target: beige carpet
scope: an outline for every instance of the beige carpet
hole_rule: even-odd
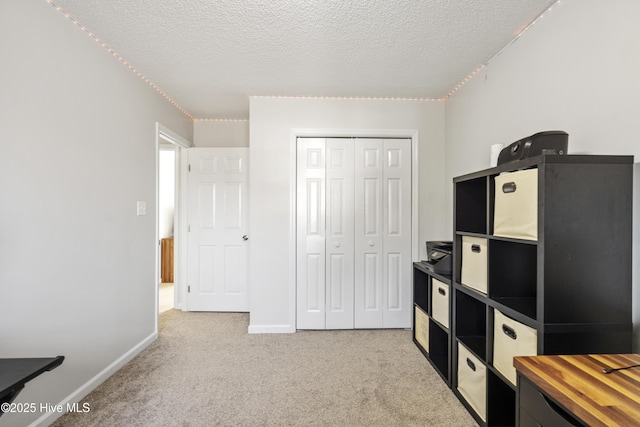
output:
[[[290,334],[247,335],[248,313],[186,313],[171,309],[160,316],[160,338],[82,401],[90,404],[91,412],[64,415],[53,426],[444,426],[477,426],[474,421],[412,342],[410,330],[306,331]]]

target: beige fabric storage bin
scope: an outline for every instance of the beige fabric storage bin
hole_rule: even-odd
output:
[[[445,327],[449,329],[449,286],[441,281],[432,278],[432,317]]]
[[[460,393],[480,417],[484,421],[486,421],[486,382],[487,375],[486,370],[486,366],[478,359],[463,345],[458,342],[458,381],[457,388]]]
[[[419,307],[415,306],[415,338],[425,351],[429,352],[429,319],[426,313],[422,310]]]
[[[483,293],[487,294],[487,254],[488,250],[487,239],[479,238],[468,236],[462,236],[462,257],[461,280],[462,284],[475,289]]]
[[[529,169],[510,173],[506,173],[495,177],[494,236],[506,237],[530,240],[538,240],[538,169]]]
[[[516,356],[533,356],[537,355],[537,330],[520,323],[506,316],[498,310],[494,310],[494,329],[493,352],[493,366],[509,380],[514,385],[516,385],[516,370],[513,365],[513,358]]]

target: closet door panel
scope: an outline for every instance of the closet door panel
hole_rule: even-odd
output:
[[[325,317],[326,293],[325,288],[326,260],[325,237],[326,233],[325,208],[326,195],[325,190],[326,173],[325,166],[325,139],[319,139],[299,138],[297,142],[298,146],[297,167],[297,186],[298,190],[297,214],[297,329],[325,329]]]
[[[326,272],[326,329],[354,329],[354,204],[353,200],[354,186],[354,148],[352,140],[332,138],[326,140],[326,252],[327,259]]]
[[[411,292],[411,203],[411,141],[406,139],[386,140],[382,141],[383,163],[383,193],[385,200],[383,215],[383,257],[384,261],[383,272],[385,280],[383,287],[383,328],[406,328],[411,327],[411,307],[412,303]]]
[[[383,203],[383,152],[382,139],[358,139],[354,141],[355,147],[355,285],[355,328],[379,328],[383,326],[382,316],[383,300]]]

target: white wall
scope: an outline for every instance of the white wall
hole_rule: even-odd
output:
[[[175,195],[176,175],[175,177],[176,163],[175,146],[169,143],[170,147],[161,147],[159,154],[159,193],[158,197],[159,223],[159,238],[166,238],[174,236],[175,202]]]
[[[0,10],[0,170],[0,357],[28,357],[67,356],[62,366],[29,382],[17,402],[58,403],[69,397],[80,399],[93,378],[126,354],[151,341],[155,335],[155,237],[156,171],[155,122],[159,122],[190,139],[193,128],[189,120],[46,1],[2,0]],[[43,413],[21,415],[8,414],[0,417],[0,426],[28,425]],[[136,217],[136,201],[147,201],[149,215]]]
[[[617,0],[606,2],[595,0],[565,0],[557,5],[515,43],[492,61],[486,70],[479,73],[446,102],[446,174],[448,183],[455,176],[489,167],[490,144],[509,143],[538,131],[559,129],[569,132],[569,153],[635,155],[640,162],[640,145],[638,141],[638,122],[640,110],[640,30],[636,20],[640,13],[640,3],[636,0]],[[640,308],[637,303],[640,294],[639,259],[635,256],[634,279],[634,324],[640,322]],[[634,252],[639,249],[640,212],[634,210]],[[447,219],[452,218],[452,186],[447,185]]]
[[[295,151],[292,147],[292,129],[361,130],[417,130],[419,134],[419,200],[420,224],[419,237],[421,258],[425,257],[424,240],[451,239],[451,229],[444,220],[444,103],[423,101],[396,101],[252,97],[250,101],[250,155],[251,159],[250,178],[250,232],[251,236],[250,277],[250,332],[290,332],[295,330],[295,278],[290,274],[295,263],[295,248],[291,246],[292,235],[295,231],[294,205],[291,195],[295,188],[295,179],[291,180],[295,159]]]
[[[210,121],[200,120],[194,122],[194,145],[197,147],[249,147],[249,121],[227,121],[223,120],[217,121]]]

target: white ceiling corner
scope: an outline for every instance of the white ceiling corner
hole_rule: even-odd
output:
[[[526,27],[557,0],[244,0],[48,0],[98,37],[195,119],[247,119],[249,112],[249,96],[287,96],[442,99],[463,80],[512,41]]]

